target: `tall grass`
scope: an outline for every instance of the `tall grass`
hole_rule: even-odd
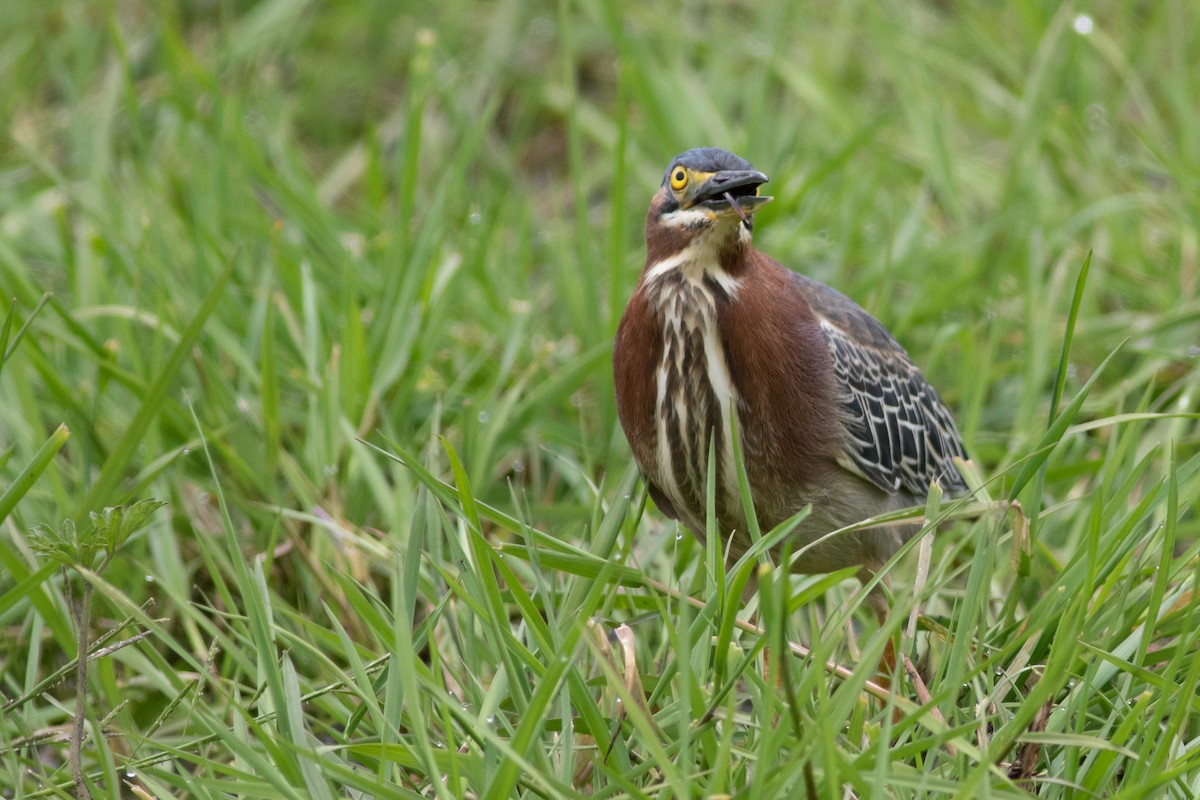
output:
[[[71,796],[76,660],[90,647],[80,774],[94,796],[201,797],[1039,797],[1188,798],[1200,795],[1198,433],[1200,186],[1200,21],[1191,3],[691,3],[676,11],[598,1],[392,4],[51,2],[0,4],[0,300],[0,789],[10,797]],[[610,338],[641,265],[641,213],[673,154],[707,143],[736,150],[773,178],[755,236],[762,250],[856,298],[895,331],[956,412],[980,478],[972,499],[940,498],[937,515],[954,521],[911,545],[889,571],[894,613],[878,630],[848,575],[790,578],[770,564],[725,565],[719,536],[701,548],[647,502],[616,420],[609,367]],[[60,568],[34,530],[89,532],[90,514],[154,497],[168,503],[110,559]],[[929,697],[898,672],[892,694],[878,692],[873,668],[889,636],[918,667]],[[760,590],[747,609],[738,587],[755,572]],[[77,601],[91,596],[91,624],[78,630]]]

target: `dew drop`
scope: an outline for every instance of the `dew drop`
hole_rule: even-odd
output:
[[[495,724],[496,719],[495,715],[489,715],[485,718],[488,725],[492,725]]]
[[[487,411],[479,411],[477,418],[480,423],[485,423],[489,421],[490,416]]]
[[[682,540],[683,536],[682,532],[677,532],[675,536],[675,540],[678,541]]]
[[[190,452],[190,448],[183,448],[182,453],[184,455],[189,455],[191,451]]]
[[[145,583],[154,583],[156,579],[153,575],[147,573],[144,577]]]
[[[365,241],[363,236],[355,233],[346,233],[341,236],[342,243],[347,252],[356,257],[361,257],[365,249]]]
[[[1084,36],[1091,34],[1094,29],[1094,20],[1089,14],[1077,14],[1072,22],[1072,26],[1075,32]]]

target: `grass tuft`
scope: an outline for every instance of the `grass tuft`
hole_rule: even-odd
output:
[[[391,4],[108,4],[0,3],[0,190],[0,794],[62,798],[82,783],[94,796],[297,797],[1194,797],[1199,795],[1200,557],[1200,378],[1200,118],[1195,114],[1200,28],[1194,4],[917,3],[703,4],[675,14],[613,2],[442,2],[436,14]],[[732,148],[769,174],[775,201],[758,216],[757,244],[780,261],[852,295],[894,331],[955,411],[970,448],[973,499],[931,498],[929,531],[888,564],[893,615],[877,627],[852,576],[788,576],[786,524],[732,565],[717,534],[701,546],[648,503],[615,417],[610,341],[642,261],[641,213],[672,155],[700,144]],[[62,570],[37,534],[153,498],[164,500],[100,572]],[[898,670],[892,694],[879,689],[873,666],[890,638],[914,663],[929,696]],[[69,679],[85,651],[86,693]]]

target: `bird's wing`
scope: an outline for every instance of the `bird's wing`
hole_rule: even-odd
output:
[[[949,411],[897,341],[878,321],[846,296],[809,278],[792,273],[817,317],[829,347],[851,442],[839,464],[889,492],[904,490],[922,499],[935,479],[947,490],[963,490],[966,485],[953,461],[954,456],[965,457],[963,442]]]

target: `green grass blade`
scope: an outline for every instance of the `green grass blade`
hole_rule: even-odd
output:
[[[216,277],[188,326],[181,333],[180,340],[173,349],[155,379],[148,387],[131,422],[109,454],[91,488],[78,504],[72,515],[77,524],[83,524],[89,512],[116,501],[116,490],[136,449],[143,440],[151,421],[161,413],[166,396],[176,376],[199,339],[210,316],[224,296],[225,287],[235,271],[236,260],[231,259],[227,267]]]

